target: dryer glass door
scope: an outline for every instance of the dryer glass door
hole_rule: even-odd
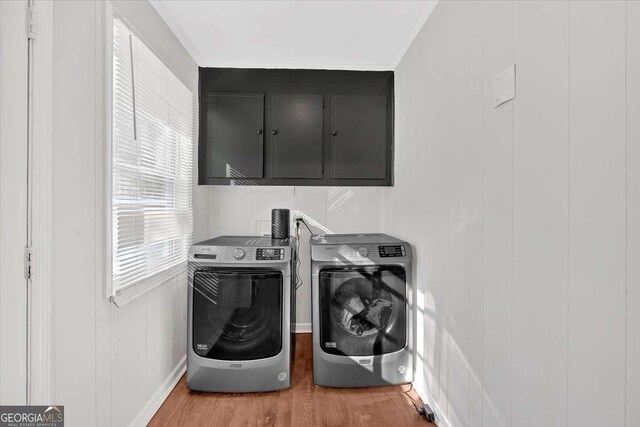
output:
[[[193,307],[193,349],[199,356],[220,360],[251,360],[271,357],[280,353],[282,346],[282,296],[283,276],[281,272],[262,270],[233,270],[211,269],[194,272]]]
[[[403,267],[395,266],[378,266],[367,268],[355,268],[327,269],[320,271],[319,277],[320,311],[320,345],[325,352],[336,355],[353,356],[369,356],[390,353],[403,349],[406,344],[406,273]]]

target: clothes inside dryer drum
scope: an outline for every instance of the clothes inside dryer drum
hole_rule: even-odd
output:
[[[325,353],[349,356],[364,356],[385,354],[400,350],[405,346],[407,341],[406,328],[406,274],[404,268],[392,266],[331,269],[322,270],[319,274],[319,290],[320,344]]]
[[[369,309],[366,315],[366,319],[369,323],[373,324],[376,328],[381,329],[385,328],[389,320],[392,313],[392,302],[390,298],[388,299],[379,298],[372,301],[369,305]]]
[[[391,294],[382,283],[378,283],[374,280],[359,278],[354,278],[346,281],[335,291],[331,303],[331,313],[334,321],[338,323],[346,332],[359,336],[372,334],[386,327],[391,316],[393,304]]]

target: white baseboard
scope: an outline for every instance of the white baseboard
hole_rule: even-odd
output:
[[[435,424],[441,427],[452,427],[452,425],[433,397],[422,385],[422,384],[415,383],[413,385],[414,389],[418,394],[422,401],[428,404],[430,408],[434,411],[435,415]]]
[[[146,426],[150,421],[173,389],[184,374],[186,370],[186,354],[168,376],[161,386],[147,402],[143,408],[129,425],[131,427]]]
[[[294,333],[311,333],[312,331],[312,324],[310,323],[296,323],[294,327]]]

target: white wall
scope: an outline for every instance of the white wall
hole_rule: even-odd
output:
[[[27,284],[24,273],[24,247],[27,242],[27,149],[27,89],[28,63],[27,42],[24,36],[24,23],[26,19],[26,1],[0,2],[0,379],[0,405],[26,404],[27,400],[27,318]]]
[[[506,1],[453,2],[440,2],[396,70],[396,140],[395,187],[384,191],[385,231],[415,244],[418,309],[418,385],[443,420],[454,426],[527,426],[640,425],[640,151],[640,2]],[[491,105],[491,78],[513,62],[517,66],[516,100],[496,108]]]
[[[68,426],[111,425],[128,425],[138,417],[148,415],[164,386],[182,371],[186,349],[186,282],[177,280],[159,287],[122,308],[111,304],[104,298],[103,269],[106,256],[104,252],[105,150],[105,91],[106,67],[105,56],[107,20],[107,3],[100,1],[56,1],[53,6],[54,91],[53,138],[54,164],[53,182],[54,272],[55,314],[54,401],[64,405]],[[192,90],[197,99],[197,66],[147,1],[114,1],[115,5],[142,37]],[[201,191],[196,196],[195,223],[207,230],[208,193]],[[196,239],[202,237],[202,228],[195,228]]]
[[[272,208],[290,208],[292,218],[302,215],[314,233],[354,233],[361,232],[376,233],[382,230],[382,196],[384,189],[379,187],[339,187],[247,186],[210,186],[210,236],[229,235],[255,235],[270,234]],[[299,332],[311,332],[311,284],[308,234],[308,230],[301,224],[300,261],[299,274],[303,282],[297,293],[296,321]]]

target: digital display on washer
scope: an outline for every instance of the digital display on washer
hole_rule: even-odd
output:
[[[406,253],[403,245],[399,245],[395,246],[379,246],[379,253],[380,257],[396,257],[405,256]]]
[[[284,249],[280,248],[262,248],[258,249],[257,248],[256,257],[257,260],[279,260],[284,258]]]

